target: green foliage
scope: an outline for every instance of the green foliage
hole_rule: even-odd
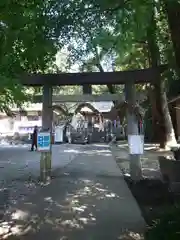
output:
[[[16,79],[8,78],[7,78],[0,76],[0,110],[1,112],[5,112],[9,115],[11,115],[10,106],[13,106],[16,101],[16,104],[20,106],[23,102],[29,99],[29,95],[28,94],[24,94],[25,90],[24,88],[17,83]]]
[[[23,87],[19,85],[18,78],[23,73],[43,71],[46,69],[48,63],[53,60],[56,50],[55,46],[57,37],[55,34],[55,26],[53,26],[55,19],[54,15],[48,13],[50,8],[52,7],[48,1],[42,1],[38,0],[28,1],[21,0],[16,2],[12,0],[8,1],[4,0],[0,2],[0,85],[1,89],[0,106],[1,111],[9,109],[10,106],[15,103],[19,104],[27,99],[27,95],[26,95]]]
[[[50,7],[47,1],[33,0],[35,1],[25,1],[21,0],[17,2],[12,0],[10,1],[2,1],[0,4],[1,35],[2,43],[0,58],[1,64],[3,70],[6,74],[10,71],[9,75],[21,73],[24,70],[29,72],[41,70],[41,71],[45,69],[47,64],[55,52],[54,43],[52,38],[56,37],[53,32],[55,28],[51,29],[54,20],[52,16],[47,14],[46,12]]]
[[[82,87],[80,86],[63,86],[59,87],[55,87],[53,90],[54,95],[77,95],[82,93]]]
[[[69,1],[69,5],[66,10],[66,17],[72,21],[69,27],[68,38],[66,34],[61,37],[61,41],[68,46],[71,55],[69,56],[71,64],[78,63],[81,67],[83,71],[85,66],[86,70],[100,71],[100,66],[107,70],[112,70],[112,62],[118,58],[116,63],[117,67],[122,66],[122,61],[126,60],[128,53],[131,59],[131,53],[136,52],[137,58],[133,68],[138,68],[139,64],[138,58],[144,57],[144,53],[140,53],[146,51],[141,43],[145,41],[147,29],[151,16],[153,4],[153,1],[141,1],[137,0],[133,1],[113,1],[91,1],[87,0],[82,2],[77,0],[75,1]],[[137,52],[141,54],[139,57]],[[74,11],[70,11],[71,8]],[[121,62],[118,60],[121,59]],[[141,62],[145,62],[141,60]]]
[[[179,240],[180,238],[180,207],[178,206],[174,207],[172,207],[168,209],[165,209],[165,211],[154,223],[148,230],[146,234],[145,235],[145,239],[148,240]]]
[[[147,41],[147,33],[154,8],[156,8],[155,20],[157,24],[156,35],[158,46],[160,50],[161,63],[170,63],[171,68],[166,75],[166,79],[169,84],[169,88],[176,75],[176,70],[174,66],[175,61],[170,34],[168,26],[167,17],[162,6],[162,1],[148,0],[131,0],[125,1],[111,0],[69,0],[65,1],[33,0],[8,1],[2,0],[0,4],[0,77],[5,80],[1,81],[2,97],[1,109],[15,101],[20,102],[26,99],[23,93],[23,88],[18,85],[18,76],[25,72],[52,72],[61,71],[63,70],[53,64],[57,50],[65,46],[68,50],[68,57],[66,64],[60,62],[61,66],[64,64],[63,71],[68,70],[72,64],[80,65],[80,71],[103,71],[116,69],[121,70],[149,67],[149,59]],[[16,85],[17,92],[15,89],[12,85]]]
[[[69,0],[67,6],[62,9],[64,9],[63,13],[64,19],[69,19],[68,31],[61,31],[61,42],[69,47],[70,55],[70,61],[72,64],[77,63],[83,68],[85,64],[87,70],[99,71],[98,64],[111,66],[112,64],[111,57],[117,59],[116,65],[118,70],[121,67],[126,69],[147,67],[149,65],[147,41],[147,33],[154,9],[156,7],[156,14],[155,16],[158,28],[156,33],[161,56],[161,63],[170,63],[174,70],[174,57],[170,35],[167,21],[167,17],[164,12],[162,6],[162,1],[147,0],[111,1],[104,1],[100,0],[94,1],[87,0],[83,1],[78,0],[74,1]],[[170,71],[167,79],[174,78]],[[106,71],[110,69],[105,66]]]

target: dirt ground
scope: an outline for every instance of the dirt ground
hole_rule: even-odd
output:
[[[170,206],[172,206],[175,202],[179,201],[179,197],[178,195],[174,195],[173,193],[169,191],[167,184],[163,183],[161,180],[149,179],[145,179],[135,184],[133,184],[131,180],[127,177],[125,177],[125,179],[132,193],[136,199],[139,205],[142,212],[142,214],[148,226],[149,226],[157,219],[158,219],[159,215],[164,212],[164,210]]]
[[[172,193],[169,188],[168,184],[162,181],[161,173],[159,167],[158,156],[168,156],[172,157],[172,153],[169,151],[163,151],[154,146],[146,146],[144,155],[142,158],[142,167],[143,171],[144,179],[137,183],[133,183],[130,177],[129,172],[129,168],[128,149],[127,145],[121,145],[115,144],[117,145],[111,146],[111,149],[118,165],[123,172],[124,173],[124,177],[131,191],[139,205],[143,216],[147,224],[147,225],[151,225],[153,221],[155,221],[164,210],[175,203],[180,202],[180,195]]]

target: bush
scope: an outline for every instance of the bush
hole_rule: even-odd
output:
[[[174,148],[171,149],[171,150],[173,153],[175,160],[180,160],[180,148],[178,147]]]
[[[165,211],[152,225],[147,231],[145,235],[145,240],[180,240],[180,208],[179,206],[175,206],[170,208],[165,210]]]

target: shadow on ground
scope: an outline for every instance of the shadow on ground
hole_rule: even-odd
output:
[[[93,177],[87,173],[68,172],[59,178],[53,180],[48,186],[42,186],[34,193],[26,199],[23,199],[11,205],[4,218],[0,223],[0,239],[28,239],[38,240],[42,239],[61,240],[70,239],[77,240],[95,240],[106,239],[111,240],[115,239],[136,240],[142,239],[140,235],[136,232],[140,225],[140,223],[134,224],[133,219],[126,220],[128,214],[131,215],[131,210],[124,209],[124,212],[119,210],[119,205],[121,201],[127,201],[123,197],[117,194],[118,183],[119,179],[114,177]],[[122,218],[125,213],[126,215],[126,219]]]

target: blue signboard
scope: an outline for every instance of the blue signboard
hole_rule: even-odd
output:
[[[51,141],[50,132],[39,132],[37,138],[38,151],[50,151],[51,145]]]

